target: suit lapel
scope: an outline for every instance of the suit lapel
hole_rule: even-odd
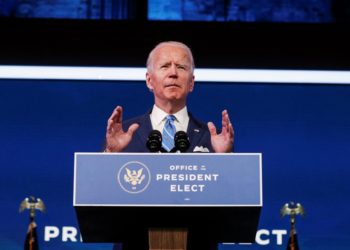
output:
[[[189,114],[190,119],[187,131],[187,133],[189,137],[190,143],[191,145],[188,151],[191,152],[193,151],[194,147],[198,145],[205,133],[205,129],[203,127],[199,122],[195,120],[191,114]]]
[[[139,141],[141,145],[146,145],[147,139],[149,134],[152,130],[152,126],[150,118],[149,113],[147,113],[141,117],[140,122],[139,121],[140,126],[137,130],[135,135],[137,136],[137,140]]]

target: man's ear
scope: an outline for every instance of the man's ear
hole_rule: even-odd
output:
[[[147,71],[146,76],[146,84],[149,90],[152,91],[153,91],[153,87],[151,83],[151,78],[149,73]]]

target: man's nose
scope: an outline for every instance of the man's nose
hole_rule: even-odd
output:
[[[176,78],[178,73],[177,68],[175,64],[172,64],[170,68],[170,74],[172,77],[176,76]]]

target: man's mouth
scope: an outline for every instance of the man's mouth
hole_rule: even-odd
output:
[[[172,83],[174,84],[167,84],[165,85],[166,89],[168,87],[180,87],[180,85],[176,84]]]

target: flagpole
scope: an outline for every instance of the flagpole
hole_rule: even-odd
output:
[[[296,231],[295,222],[296,215],[301,215],[303,216],[305,214],[303,206],[299,203],[295,204],[294,202],[289,202],[291,203],[286,203],[282,208],[280,212],[282,217],[288,215],[290,216],[290,220],[291,226],[289,238],[287,246],[287,250],[299,250],[299,246],[297,240],[297,235]]]
[[[39,248],[36,230],[36,224],[34,219],[35,217],[35,211],[38,210],[42,212],[45,212],[45,206],[43,202],[40,198],[36,198],[32,196],[30,198],[26,198],[22,201],[20,205],[19,212],[22,212],[26,210],[29,210],[29,216],[30,222],[28,228],[28,230],[25,242],[24,247],[25,250],[38,250]]]
[[[30,226],[30,233],[29,248],[31,250],[33,250],[33,230],[32,219],[31,217]]]

